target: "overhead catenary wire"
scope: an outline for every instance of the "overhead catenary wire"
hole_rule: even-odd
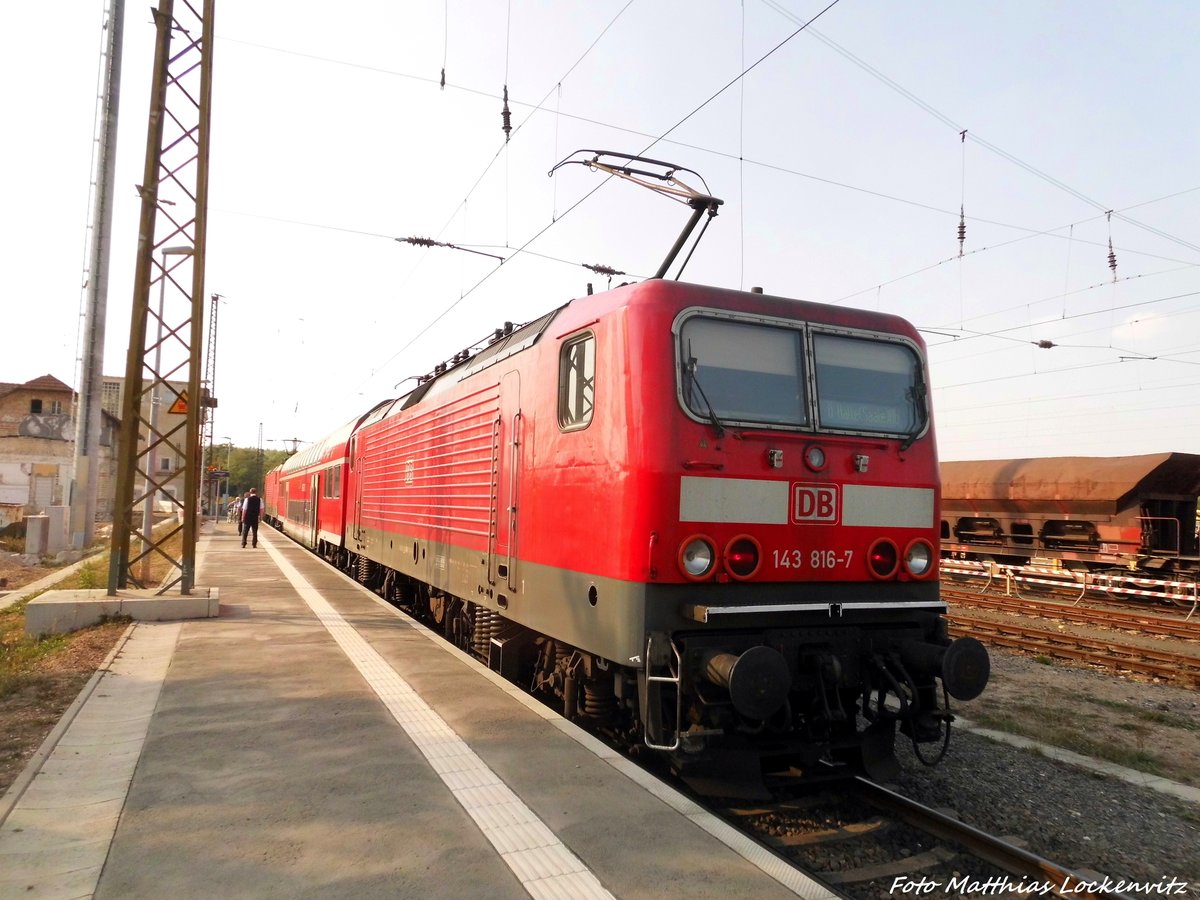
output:
[[[807,33],[833,50],[954,131],[965,133],[964,126],[943,113],[878,69],[815,29],[810,28]],[[1102,212],[1108,211],[1111,207],[1098,201],[987,140],[972,131],[971,140],[1003,159]],[[1118,215],[1121,220],[1200,254],[1200,246],[1124,215]],[[799,21],[798,17],[775,0],[762,0],[769,6],[793,21]]]
[[[743,161],[746,165],[805,179],[817,183],[948,216],[958,216],[958,211],[817,175],[778,164],[747,157],[688,142],[659,136],[658,140],[685,149],[697,150],[719,158]],[[226,42],[237,43],[258,49],[435,85],[437,80],[414,74],[313,54],[300,52],[261,43],[225,38]],[[1065,236],[1055,233],[1071,226],[1069,224],[1050,228],[1037,228],[975,216],[967,217],[967,222],[989,225],[1025,232],[1024,237],[966,252],[967,255],[1006,246],[1021,240],[1044,237],[1067,240]],[[603,127],[636,137],[653,138],[652,133],[557,109],[553,114],[564,119]],[[878,283],[835,299],[821,301],[836,304],[863,293],[875,292],[880,285],[887,286],[942,264],[949,259],[896,278]],[[1179,197],[1200,190],[1199,185],[1123,207],[1121,213]],[[517,133],[532,116],[543,109],[545,101],[557,88],[557,84],[540,103],[534,104],[511,98],[511,105],[531,108],[528,116],[513,128],[513,134]],[[1181,263],[1191,266],[1200,266],[1198,262],[1125,248],[1116,247],[1126,253],[1134,253],[1149,258]],[[502,99],[489,91],[450,83],[449,89],[485,98]],[[472,195],[504,149],[502,144],[488,165],[472,185],[465,197]],[[437,233],[441,236],[457,213],[457,209]],[[1098,214],[1072,223],[1078,225],[1101,218]],[[634,0],[630,0],[610,23],[609,28]],[[576,63],[576,67],[594,46],[595,42]],[[310,224],[316,227],[326,227],[316,223],[304,223],[297,220],[297,224]],[[294,221],[284,218],[262,216],[280,221]],[[1080,239],[1074,238],[1081,243],[1092,243]]]
[[[952,334],[920,327],[922,333],[929,336],[949,338],[950,340],[929,344],[941,363],[961,361],[967,359],[976,362],[984,356],[1008,353],[1010,348],[1002,344],[990,350],[979,350],[973,346],[965,356],[947,357],[947,352],[975,337],[993,337],[989,332],[971,332]],[[1154,359],[1188,362],[1177,357],[1200,354],[1200,347],[1188,343],[1185,348],[1172,347],[1155,352]],[[1090,335],[1108,333],[1111,337],[1112,327],[1106,324],[1093,328],[1086,328],[1057,335],[1057,341],[1078,340]],[[1146,323],[1156,323],[1179,316],[1200,316],[1200,309],[1187,308],[1154,314]],[[1025,339],[996,334],[1001,341],[1022,344],[1026,343]],[[1061,320],[1051,319],[1031,327],[1044,328],[1060,324]],[[1142,318],[1123,323],[1130,328],[1144,323]],[[1086,346],[1092,349],[1120,349],[1109,346],[1092,344]],[[1139,352],[1139,358],[1151,358]],[[1066,348],[1070,345],[1058,344]],[[1099,314],[1108,310],[1100,310]]]
[[[1078,239],[1078,238],[1073,231],[1069,234],[1065,235],[1052,234],[1048,236],[1059,237],[1068,241],[1068,250],[1070,250],[1071,242]],[[876,195],[900,202],[908,202],[900,198],[892,198],[877,192]],[[960,217],[965,217],[965,204],[960,210]],[[526,247],[525,251],[531,255],[539,255],[527,247]],[[740,152],[736,155],[740,160],[744,160],[744,156]],[[812,177],[802,173],[792,173],[798,175],[801,177]],[[852,190],[859,190],[852,186],[846,185],[845,188]],[[1035,236],[1038,234],[1046,234],[1046,232],[1036,232],[1030,236]],[[1156,256],[1153,254],[1147,254],[1148,257],[1153,258],[1161,258]],[[751,165],[756,164],[752,161],[745,161],[747,165]],[[1002,245],[994,245],[990,248],[980,248],[983,249],[995,249],[995,247]],[[1018,227],[1016,226],[1010,226],[1005,223],[999,223],[1005,225],[1005,227]],[[878,293],[878,286],[871,289]],[[515,109],[517,102],[514,98],[513,103]],[[934,209],[933,207],[926,205],[926,208]],[[531,116],[535,114],[536,110],[530,113]],[[836,182],[827,182],[836,185]],[[1146,204],[1154,201],[1145,201]],[[1190,188],[1187,190],[1195,190],[1195,188]],[[864,191],[864,193],[872,193],[868,191]],[[1182,191],[1176,193],[1186,193]],[[674,141],[671,143],[680,143]],[[685,145],[689,147],[694,145]],[[916,206],[921,204],[912,204]],[[943,210],[938,210],[939,212],[943,212]],[[564,118],[567,114],[563,114]],[[698,148],[702,150],[706,148]],[[973,217],[972,221],[976,221]],[[351,229],[343,229],[348,231]],[[1123,276],[1122,280],[1126,280]],[[1081,244],[1086,242],[1081,241]],[[1131,209],[1133,207],[1127,207]],[[969,252],[975,252],[974,250]],[[1129,277],[1131,276],[1124,276]],[[1064,311],[1065,313],[1065,306]]]
[[[643,154],[735,84],[755,68],[838,4],[841,0],[831,0],[831,2],[783,40],[678,121],[643,149],[638,155]],[[478,281],[451,303],[428,324],[414,335],[374,371],[381,371],[480,287],[489,280],[500,267],[496,268]],[[571,212],[591,198],[610,180],[610,175],[581,197],[557,219],[550,222],[532,236],[508,258],[518,255]]]
[[[1121,310],[1145,307],[1159,303],[1193,297],[1200,296],[1200,291],[1194,291],[1125,304],[1121,306],[1083,312],[1053,320],[1057,322],[1106,314]],[[1010,332],[1030,328],[1029,322],[993,331],[970,334],[966,337],[958,339],[958,343],[978,337],[1001,337]]]
[[[1064,401],[1104,398],[1131,393],[1143,393],[1146,389],[1163,390],[1189,390],[1200,387],[1200,382],[1157,383],[1144,387],[1114,388],[1069,394],[1047,395],[1035,398],[1026,398],[989,402],[982,404],[972,403],[966,406],[939,406],[939,413],[951,413],[975,411],[983,409],[1000,409],[1005,407],[1049,403],[1060,403]]]

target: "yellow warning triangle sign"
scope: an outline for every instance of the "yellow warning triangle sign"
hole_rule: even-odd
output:
[[[186,415],[188,411],[188,397],[187,392],[185,389],[172,404],[168,410],[168,414],[182,415]]]

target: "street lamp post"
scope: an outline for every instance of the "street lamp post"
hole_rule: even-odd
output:
[[[164,247],[161,251],[162,255],[158,309],[157,338],[155,347],[154,366],[155,380],[152,389],[149,423],[149,439],[142,529],[143,541],[140,577],[143,584],[148,584],[150,576],[150,566],[149,539],[152,533],[153,521],[153,506],[158,492],[155,482],[157,475],[157,461],[158,423],[160,400],[161,364],[165,294],[165,283],[168,275],[167,256],[190,256],[195,252],[191,246]],[[193,448],[188,447],[187,452],[193,452]]]
[[[226,450],[223,471],[230,473],[230,466],[232,450],[232,438],[228,436],[222,436],[223,444]],[[230,475],[226,474],[225,481],[225,489],[221,496],[227,498],[229,485]]]

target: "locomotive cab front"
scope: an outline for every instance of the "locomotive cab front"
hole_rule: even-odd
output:
[[[645,607],[645,666],[639,675],[646,744],[672,753],[683,772],[725,765],[730,752],[755,755],[765,765],[808,765],[831,758],[854,759],[881,774],[889,769],[896,725],[916,743],[945,740],[951,719],[945,695],[967,700],[981,693],[989,671],[986,651],[974,640],[949,641],[938,586],[938,474],[922,341],[910,325],[893,316],[824,307],[754,294],[712,291],[688,305],[681,285],[655,284],[659,301],[674,300],[670,322],[673,397],[661,405],[658,428],[645,426],[642,465],[657,472],[658,500]]]

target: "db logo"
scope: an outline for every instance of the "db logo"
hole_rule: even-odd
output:
[[[838,489],[836,485],[794,484],[793,492],[792,522],[824,522],[835,523],[838,519]]]

